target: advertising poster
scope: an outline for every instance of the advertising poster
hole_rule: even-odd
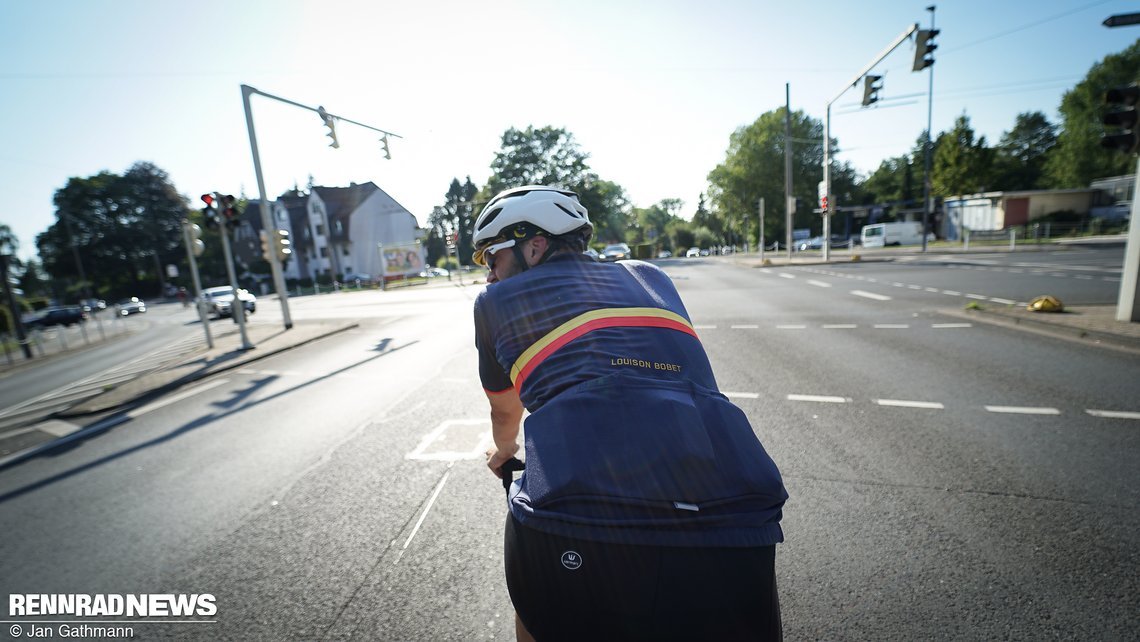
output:
[[[425,266],[422,246],[418,243],[410,243],[402,245],[379,246],[383,275],[385,279],[404,277],[414,277],[424,270]]]

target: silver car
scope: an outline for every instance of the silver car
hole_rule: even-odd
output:
[[[233,289],[229,286],[210,287],[201,292],[208,313],[218,318],[230,317],[233,298]],[[253,314],[256,310],[256,297],[244,289],[238,289],[238,295],[247,313]]]

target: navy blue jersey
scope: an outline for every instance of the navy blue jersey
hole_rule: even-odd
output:
[[[475,301],[476,341],[482,385],[491,394],[515,388],[530,414],[525,425],[527,471],[510,492],[511,512],[525,525],[549,532],[604,541],[677,546],[761,546],[783,541],[779,521],[786,496],[778,470],[761,445],[744,414],[719,393],[708,359],[674,285],[658,267],[642,262],[598,263],[580,254],[557,254],[545,263],[489,287]]]

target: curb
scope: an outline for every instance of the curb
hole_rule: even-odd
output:
[[[1062,325],[1041,321],[1026,317],[1014,316],[980,310],[943,309],[938,311],[949,316],[1007,328],[1021,330],[1044,336],[1063,339],[1071,342],[1110,349],[1140,356],[1140,339],[1069,325]]]

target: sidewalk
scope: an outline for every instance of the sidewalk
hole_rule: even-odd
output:
[[[11,454],[0,459],[0,469],[43,451],[103,430],[127,420],[131,409],[207,377],[239,367],[358,326],[357,322],[298,322],[288,331],[278,324],[251,324],[247,326],[247,337],[254,348],[243,351],[239,328],[216,324],[212,326],[214,347],[186,356],[92,398],[86,400],[44,421],[0,437]],[[77,424],[86,418],[94,422],[84,426]]]

